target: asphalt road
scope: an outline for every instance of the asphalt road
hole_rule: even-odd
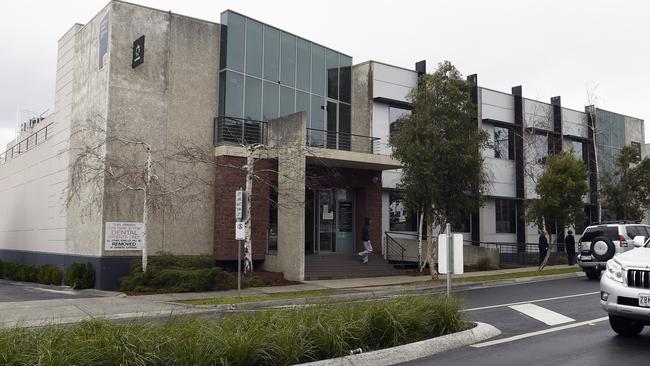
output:
[[[0,280],[0,302],[14,302],[38,300],[69,299],[95,297],[100,296],[90,291],[73,291],[62,287],[52,286],[47,286],[36,284],[21,282],[15,282]]]
[[[599,307],[599,283],[582,277],[570,278],[464,291],[456,294],[464,298],[466,319],[491,324],[502,331],[502,335],[491,340],[405,364],[410,365],[475,365],[479,366],[502,365],[613,365],[617,366],[648,364],[650,353],[650,327],[646,327],[639,338],[629,339],[618,336],[612,331],[606,318],[607,314]]]

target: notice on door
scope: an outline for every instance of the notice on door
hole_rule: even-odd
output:
[[[143,246],[143,242],[144,224],[140,222],[106,222],[105,243],[105,250],[142,250]]]
[[[339,202],[339,221],[338,226],[340,232],[353,232],[353,208],[351,202]]]

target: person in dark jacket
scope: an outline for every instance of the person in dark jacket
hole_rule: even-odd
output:
[[[540,231],[539,241],[538,245],[539,253],[539,265],[541,265],[545,258],[549,247],[548,245],[548,241],[546,237],[547,231],[546,233],[546,229],[543,230],[545,231]]]
[[[575,256],[576,252],[575,247],[575,239],[571,230],[568,230],[568,233],[565,239],[565,244],[568,260],[568,262],[569,266],[573,266],[575,262]]]
[[[362,231],[362,242],[364,247],[363,251],[357,254],[362,257],[362,264],[368,264],[368,258],[369,254],[373,252],[373,249],[369,237],[369,227],[371,223],[370,219],[366,217],[364,220],[364,223]]]

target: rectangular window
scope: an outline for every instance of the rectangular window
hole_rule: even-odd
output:
[[[302,111],[306,112],[307,118],[307,124],[309,127],[310,103],[310,95],[307,93],[302,92],[297,90],[296,95],[296,107],[295,111],[298,112],[302,112]]]
[[[516,214],[515,201],[506,199],[495,199],[495,211],[496,229],[496,233],[516,233]]]
[[[351,109],[350,105],[343,103],[339,103],[339,120],[338,124],[339,132],[339,150],[351,150]]]
[[[278,117],[279,99],[279,92],[277,83],[264,82],[263,89],[263,120],[267,121]]]
[[[327,97],[334,99],[338,99],[338,95],[339,89],[338,85],[339,81],[339,56],[337,52],[328,49],[326,52],[327,83]]]
[[[295,97],[295,90],[292,88],[282,86],[280,89],[280,116],[285,116],[294,113]]]
[[[452,223],[451,225],[451,229],[453,232],[462,233],[467,233],[471,232],[471,218],[469,215],[465,220],[457,223]]]
[[[575,141],[571,141],[571,147],[573,150],[573,155],[574,159],[581,161],[583,160],[583,143],[581,142]]]
[[[339,83],[339,100],[349,103],[351,102],[351,72],[352,60],[350,57],[346,56],[340,54],[339,59],[340,74]]]
[[[306,91],[310,91],[311,55],[311,46],[309,42],[303,39],[298,38],[297,43],[297,80],[296,84],[297,88]]]
[[[324,146],[325,137],[324,133],[325,127],[325,109],[324,98],[316,95],[311,95],[311,111],[310,128],[312,129],[310,132],[310,145],[320,147]]]
[[[411,110],[394,107],[389,107],[389,135],[391,135],[398,130],[398,120],[403,117],[411,115]]]
[[[264,26],[264,79],[278,83],[279,79],[279,58],[280,52],[279,48],[280,44],[280,35],[278,30],[268,26]]]
[[[226,42],[227,55],[226,60],[226,67],[235,70],[242,72],[244,71],[244,49],[245,27],[245,18],[235,13],[229,12],[225,14],[226,33],[227,37]]]
[[[328,100],[326,109],[327,117],[327,133],[326,144],[327,148],[336,149],[337,147],[337,103],[329,101]]]
[[[245,118],[258,121],[261,120],[262,94],[262,80],[251,77],[246,77],[245,82]]]
[[[509,129],[495,126],[494,129],[494,157],[501,159],[514,159],[513,152],[511,149],[511,134]]]
[[[281,83],[293,87],[295,85],[296,49],[296,37],[292,35],[282,32],[281,35]]]
[[[225,98],[225,110],[223,114],[225,116],[241,118],[243,114],[243,92],[244,82],[243,75],[231,71],[227,71],[226,74],[225,91],[226,89]]]
[[[389,227],[390,231],[417,231],[417,215],[407,210],[403,196],[401,192],[391,191],[389,194]]]
[[[262,77],[262,47],[263,43],[262,39],[263,27],[261,23],[248,19],[246,29],[246,73],[253,76]]]
[[[320,95],[324,95],[325,89],[325,50],[323,47],[313,44],[312,45],[312,66],[311,70],[312,77],[311,92]]]

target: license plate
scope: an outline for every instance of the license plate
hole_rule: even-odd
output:
[[[650,295],[639,295],[639,306],[642,307],[650,307]]]

